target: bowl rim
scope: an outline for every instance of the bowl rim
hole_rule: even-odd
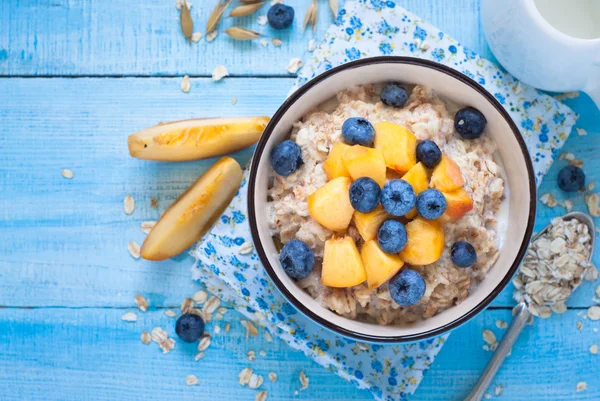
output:
[[[445,65],[431,61],[414,57],[392,56],[382,56],[356,60],[333,68],[318,75],[307,82],[290,95],[277,110],[266,127],[258,142],[252,158],[248,183],[248,212],[251,235],[260,261],[277,288],[292,305],[310,319],[325,328],[342,335],[356,340],[377,343],[402,343],[418,341],[438,336],[458,327],[470,320],[486,308],[506,287],[516,272],[526,252],[533,231],[536,212],[536,191],[535,176],[530,156],[525,143],[516,125],[507,112],[494,96],[479,84],[465,75]],[[524,157],[528,175],[530,199],[528,220],[525,234],[515,259],[500,283],[478,304],[472,309],[449,323],[431,330],[409,335],[391,336],[382,336],[360,333],[344,328],[326,320],[300,302],[279,279],[269,261],[260,239],[257,223],[255,208],[255,186],[259,162],[254,162],[261,158],[267,143],[275,127],[289,108],[309,90],[319,83],[340,72],[368,65],[381,63],[390,64],[407,64],[433,69],[455,78],[478,92],[491,103],[508,124],[519,145],[521,152]]]

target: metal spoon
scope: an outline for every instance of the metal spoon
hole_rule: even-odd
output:
[[[514,315],[511,323],[498,346],[471,392],[465,399],[465,401],[480,401],[483,397],[500,367],[516,341],[525,326],[533,321],[533,316],[529,311],[525,303],[521,302],[516,307],[514,311]],[[570,212],[561,217],[565,220],[576,219],[582,223],[587,225],[591,236],[591,247],[589,259],[591,260],[593,254],[595,242],[595,228],[593,218],[586,213],[578,212]],[[532,238],[532,242],[541,235],[549,230],[551,223]]]

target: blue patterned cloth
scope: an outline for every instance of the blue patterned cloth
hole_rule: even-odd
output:
[[[252,241],[247,219],[246,198],[246,174],[241,189],[225,212],[211,230],[194,248],[191,253],[198,261],[192,270],[193,279],[204,282],[210,291],[231,303],[251,320],[267,329],[329,370],[359,387],[370,390],[377,400],[404,400],[415,391],[423,376],[423,372],[430,367],[447,336],[407,345],[368,345],[338,336],[310,321],[285,300],[272,283],[260,263],[257,253],[239,254],[240,245]],[[436,61],[456,69],[479,82],[500,101],[520,128],[531,153],[538,183],[569,134],[576,120],[576,114],[556,100],[520,83],[491,63],[432,26],[396,5],[394,1],[374,0],[349,0],[340,11],[336,24],[329,29],[319,47],[310,55],[300,73],[295,89],[316,75],[337,65],[363,57],[386,55],[409,55]]]

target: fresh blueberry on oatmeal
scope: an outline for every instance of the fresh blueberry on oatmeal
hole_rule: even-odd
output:
[[[270,159],[272,168],[274,169],[276,173],[282,176],[288,176],[297,170],[303,163],[300,147],[294,142],[290,140],[285,140],[274,148],[271,154]]]
[[[205,323],[201,317],[195,314],[189,313],[180,316],[177,320],[175,329],[176,333],[182,341],[190,343],[197,341],[201,337],[204,332]]]
[[[389,83],[382,89],[380,97],[381,101],[386,105],[396,108],[401,108],[405,105],[407,101],[409,96],[407,90],[398,84],[396,83]]]
[[[416,204],[416,196],[413,187],[406,181],[398,179],[393,179],[395,180],[388,181],[383,187],[381,195],[381,202],[384,209],[390,214],[397,217],[402,216],[410,212]]]
[[[451,248],[451,259],[453,263],[457,266],[462,268],[466,268],[471,266],[476,263],[477,259],[477,254],[475,248],[469,243],[465,241],[458,241],[453,244]]]
[[[295,13],[293,8],[289,6],[279,3],[277,3],[270,8],[267,14],[267,18],[270,26],[275,29],[280,30],[288,28],[292,24],[294,17]]]
[[[374,140],[375,132],[373,125],[365,119],[360,117],[352,117],[343,122],[342,129],[342,135],[347,143],[354,145],[356,144],[364,146],[371,146]]]
[[[283,269],[291,278],[300,279],[306,278],[313,270],[315,261],[314,251],[304,242],[299,240],[293,240],[283,245],[280,254],[280,261]]]
[[[425,281],[421,275],[417,271],[406,268],[400,271],[400,272],[390,279],[388,287],[392,299],[400,306],[409,306],[417,304],[423,297],[425,293],[426,285]]]
[[[417,197],[416,206],[418,214],[425,219],[430,220],[436,219],[442,216],[446,209],[447,205],[444,195],[439,191],[435,189],[427,189],[419,194]]]
[[[433,168],[440,162],[442,155],[441,151],[435,142],[429,140],[425,140],[418,143],[416,149],[416,154],[417,160],[421,162],[428,168]]]
[[[363,213],[367,213],[373,211],[377,207],[380,202],[381,189],[378,183],[370,177],[361,177],[352,183],[349,190],[350,202],[355,210]]]
[[[486,126],[487,121],[484,115],[478,110],[472,107],[465,107],[457,112],[455,116],[454,125],[455,128],[462,138],[467,139],[475,139],[481,136]]]
[[[582,169],[576,166],[568,165],[560,170],[558,174],[558,185],[560,189],[566,192],[575,192],[585,187],[585,175]]]
[[[405,246],[407,242],[407,232],[404,225],[397,220],[389,219],[384,222],[379,228],[377,234],[377,240],[379,245],[383,251],[389,254],[395,254],[400,252]]]

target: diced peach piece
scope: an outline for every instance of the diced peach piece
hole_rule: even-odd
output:
[[[342,238],[331,238],[325,242],[321,278],[322,284],[329,287],[344,288],[355,286],[365,281],[367,279],[361,256],[352,237],[347,236]]]
[[[404,264],[404,261],[398,255],[392,254],[388,254],[381,249],[376,240],[369,240],[361,247],[361,255],[367,278],[368,287],[372,289],[377,287],[386,282],[400,270]]]
[[[368,213],[363,213],[356,211],[354,213],[354,223],[359,233],[365,242],[376,238],[378,229],[384,221],[393,217],[385,211],[381,205],[378,205],[376,209]]]
[[[408,241],[404,249],[399,254],[402,259],[407,263],[414,266],[422,266],[431,264],[439,259],[444,249],[444,231],[442,225],[438,222],[434,220],[426,220],[420,217],[418,217],[406,224]]]
[[[349,199],[349,188],[351,184],[350,178],[346,177],[339,177],[330,181],[308,196],[308,209],[310,214],[318,223],[331,230],[341,232],[345,231],[349,225],[353,215],[354,211]]]
[[[429,184],[428,176],[426,167],[420,162],[417,163],[401,178],[411,184],[416,194],[417,195],[427,189]],[[414,208],[404,216],[410,219],[416,217],[417,213],[416,208]]]
[[[391,168],[401,174],[408,172],[416,163],[416,148],[417,140],[414,134],[406,128],[394,123],[385,121],[375,124],[375,134],[374,147],[382,152],[387,167]]]
[[[379,150],[358,145],[352,146],[343,153],[342,158],[351,178],[355,180],[362,177],[369,177],[376,181],[382,187],[386,181],[386,167],[384,158]]]
[[[328,182],[329,181],[339,177],[351,177],[342,159],[342,154],[352,146],[345,144],[341,142],[336,142],[330,151],[328,156],[326,160],[323,164],[323,169],[327,177]]]
[[[465,182],[460,169],[455,162],[446,156],[442,156],[442,158],[438,165],[434,167],[431,178],[431,185],[440,191],[445,192],[452,191],[463,186]]]
[[[447,205],[444,214],[436,220],[443,224],[450,222],[453,222],[459,219],[473,208],[473,201],[462,187],[453,191],[447,192],[442,192],[446,200]]]

